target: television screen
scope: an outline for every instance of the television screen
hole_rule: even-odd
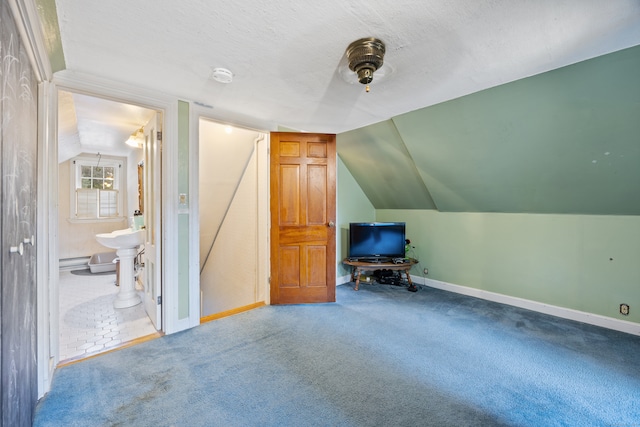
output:
[[[371,223],[350,223],[349,230],[349,258],[363,260],[381,260],[405,257],[405,222],[373,222]]]

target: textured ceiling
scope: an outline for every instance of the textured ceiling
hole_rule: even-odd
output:
[[[100,153],[110,155],[128,156],[135,148],[128,146],[125,142],[131,134],[144,125],[151,119],[155,111],[132,105],[112,101],[82,94],[58,91],[58,161],[61,163],[81,153]]]
[[[267,2],[259,0],[231,2],[199,0],[177,3],[171,0],[82,0],[55,0],[66,69],[156,90],[211,106],[219,118],[271,130],[279,126],[313,132],[339,133],[372,124],[404,113],[634,45],[640,44],[640,3],[636,0],[449,0],[397,0],[325,0],[317,3],[282,0]],[[346,67],[345,49],[353,40],[373,36],[385,41],[387,48],[383,69],[376,74],[368,94]],[[222,84],[210,79],[213,67],[226,67],[234,73],[234,83]]]
[[[640,206],[619,200],[630,198],[637,175],[629,171],[627,161],[635,159],[628,135],[637,129],[624,119],[620,130],[620,116],[613,116],[605,101],[607,87],[596,74],[586,78],[585,86],[564,91],[575,75],[563,79],[552,73],[552,89],[544,87],[548,80],[534,80],[567,66],[640,45],[640,2],[636,0],[469,0],[447,1],[327,0],[322,2],[258,1],[227,2],[194,0],[177,5],[170,0],[108,1],[38,0],[51,54],[61,73],[86,74],[165,93],[212,108],[211,115],[226,122],[268,130],[283,128],[338,134],[338,153],[376,208],[415,208],[448,211],[528,212],[639,214]],[[375,74],[368,94],[347,68],[345,50],[351,41],[372,35],[386,42],[385,66]],[[82,108],[69,102],[67,117],[75,116],[80,146],[87,144],[81,130],[89,128]],[[604,129],[623,136],[612,146],[626,153],[614,162],[613,151],[594,138]],[[233,83],[223,84],[210,79],[213,67],[226,67],[234,73]],[[583,165],[590,156],[589,165],[614,164],[607,173]],[[614,109],[623,116],[637,113],[637,102],[627,111]],[[536,105],[522,103],[523,96],[538,100]],[[542,87],[545,99],[532,96]],[[74,133],[74,124],[60,126]],[[610,71],[605,67],[600,70],[608,78]],[[622,86],[638,84],[624,80]]]

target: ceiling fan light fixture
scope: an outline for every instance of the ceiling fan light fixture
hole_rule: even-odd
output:
[[[358,80],[361,84],[367,85],[372,82],[374,73],[377,70],[383,65],[385,52],[386,48],[383,42],[376,38],[362,38],[351,43],[347,48],[346,53],[348,61],[349,69],[357,74]]]

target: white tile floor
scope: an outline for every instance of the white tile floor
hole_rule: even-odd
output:
[[[60,359],[62,363],[113,349],[128,342],[157,332],[146,313],[143,304],[139,304],[133,307],[122,309],[113,308],[113,301],[119,289],[115,284],[115,274],[99,275],[76,275],[68,271],[61,271],[59,280],[60,320],[59,326],[60,332]]]

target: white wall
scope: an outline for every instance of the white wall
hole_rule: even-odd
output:
[[[141,153],[135,152],[125,161],[125,172],[123,176],[123,185],[127,190],[124,199],[123,212],[127,215],[121,221],[109,222],[73,223],[69,221],[70,215],[70,182],[71,178],[70,169],[70,159],[59,164],[59,180],[58,184],[59,202],[58,222],[59,226],[59,256],[61,260],[72,258],[87,257],[100,252],[108,252],[113,251],[101,245],[95,240],[95,235],[99,233],[105,233],[128,227],[128,217],[132,215],[137,206],[137,164],[142,154],[142,150],[137,150]]]
[[[201,272],[200,283],[202,298],[202,317],[258,302],[259,295],[258,288],[258,173],[256,141],[260,136],[258,132],[235,128],[231,134],[226,133],[224,125],[200,119],[199,172],[200,263]]]

